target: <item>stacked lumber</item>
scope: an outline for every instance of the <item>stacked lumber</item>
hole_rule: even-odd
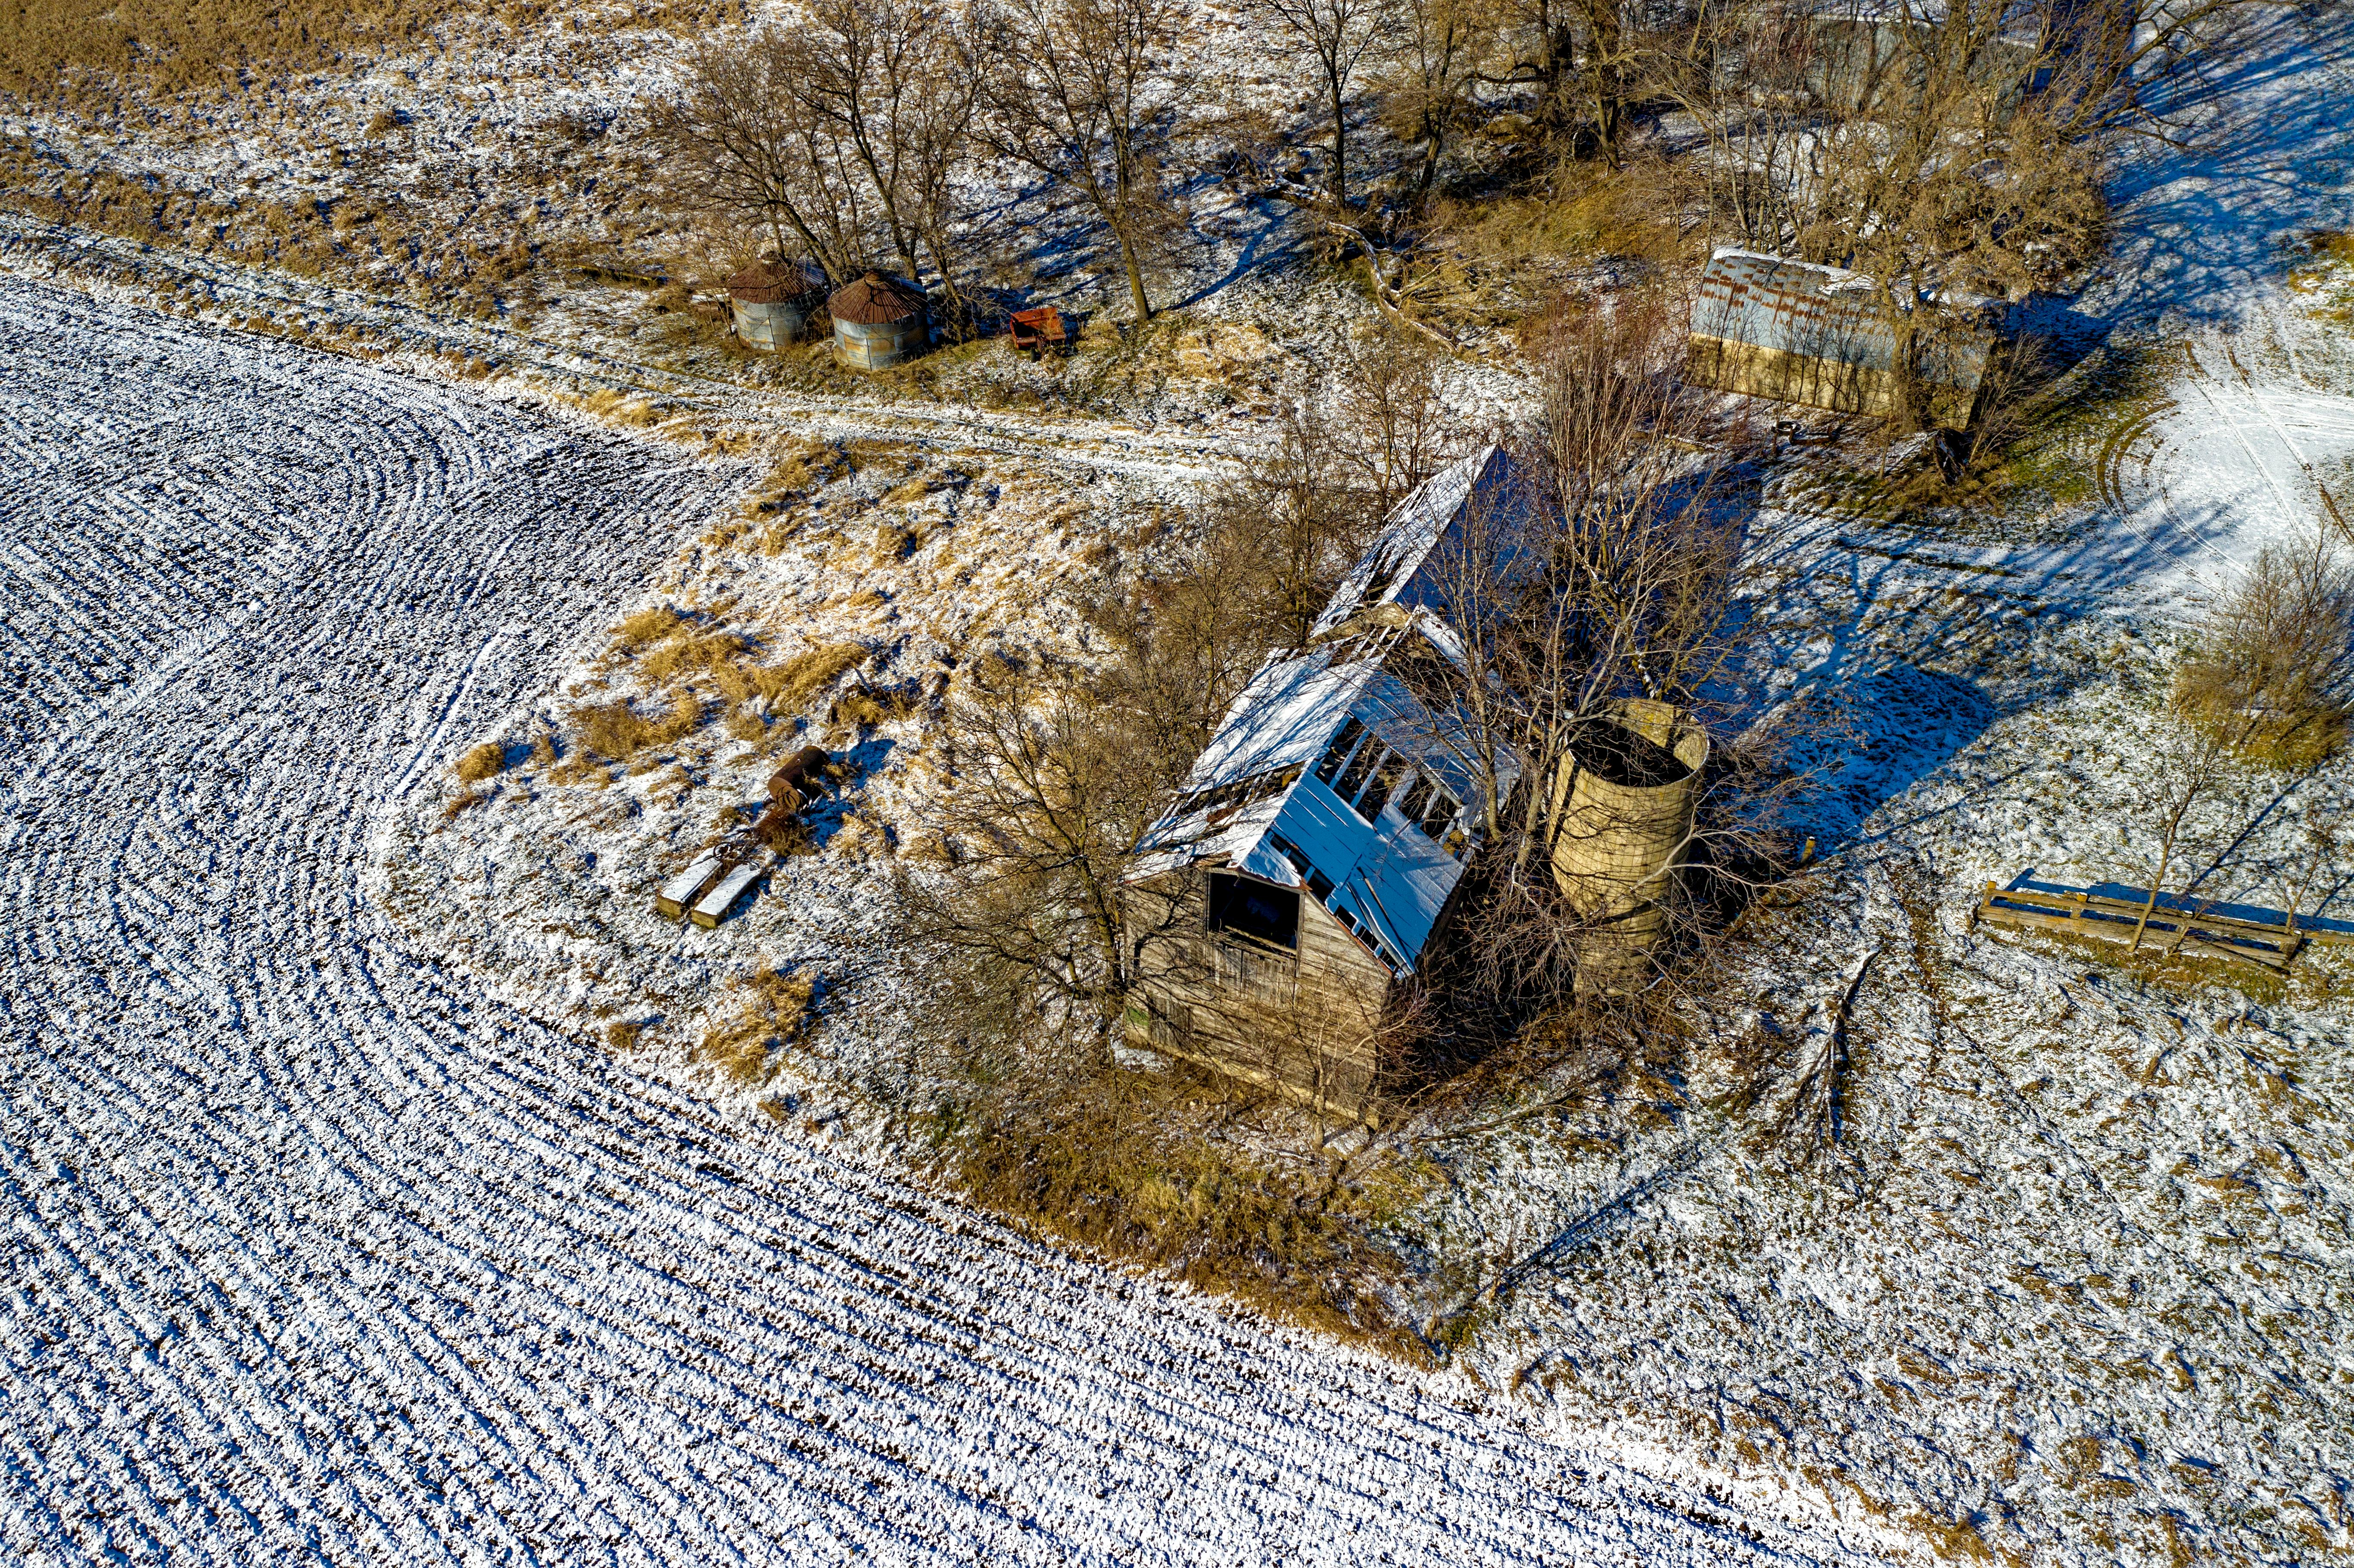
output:
[[[2211,909],[2168,898],[2126,900],[2082,892],[2062,893],[2001,889],[1989,880],[1969,917],[1972,930],[1982,921],[2015,927],[2059,930],[2129,946],[2143,946],[2161,954],[2246,961],[2281,974],[2307,945],[2354,945],[2354,932],[2301,929],[2293,912],[2274,923],[2218,914]]]

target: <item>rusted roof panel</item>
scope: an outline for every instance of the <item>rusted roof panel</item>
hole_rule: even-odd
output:
[[[1717,249],[1702,274],[1692,311],[1691,334],[1875,371],[1892,370],[1896,354],[1896,332],[1880,310],[1880,286],[1860,272],[1730,248]],[[1930,342],[1920,373],[1932,381],[1973,394],[1985,370],[1991,335],[1975,329],[1938,335]],[[1968,296],[1931,296],[1965,309],[1987,303]]]
[[[834,292],[829,301],[829,312],[835,320],[862,324],[880,324],[904,320],[924,310],[924,296],[905,282],[871,271]]]
[[[730,276],[725,284],[731,298],[747,303],[779,303],[796,300],[816,291],[822,281],[799,265],[761,262]]]
[[[1691,328],[1693,334],[1878,370],[1892,368],[1895,351],[1895,335],[1876,311],[1877,285],[1858,272],[1729,249],[1716,252],[1702,276]]]

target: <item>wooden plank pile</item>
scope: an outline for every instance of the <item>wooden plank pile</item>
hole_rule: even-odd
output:
[[[2161,897],[2154,906],[2147,899],[2119,899],[2084,892],[2062,893],[2000,889],[1989,880],[1969,917],[1970,929],[1984,921],[2013,927],[2060,930],[2133,947],[2146,947],[2162,956],[2180,955],[2245,961],[2281,974],[2307,945],[2354,945],[2354,932],[2301,929],[2293,912],[2276,923],[2227,916]]]
[[[819,798],[828,762],[827,755],[817,747],[806,747],[787,761],[769,780],[769,804],[748,830],[738,832],[702,853],[691,865],[663,883],[656,891],[655,911],[664,920],[690,919],[696,927],[709,930],[720,924],[729,907],[774,863],[775,855],[761,847],[768,838]]]

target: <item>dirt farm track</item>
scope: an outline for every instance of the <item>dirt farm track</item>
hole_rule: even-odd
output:
[[[372,833],[474,726],[514,702],[720,499],[728,476],[463,394],[271,342],[215,334],[26,281],[0,281],[0,1558],[12,1562],[704,1563],[971,1560],[996,1563],[1640,1563],[1845,1560],[1830,1542],[1646,1479],[1447,1386],[1221,1315],[1193,1298],[1049,1253],[781,1132],[718,1127],[669,1089],[485,1001],[405,951],[362,883]]]

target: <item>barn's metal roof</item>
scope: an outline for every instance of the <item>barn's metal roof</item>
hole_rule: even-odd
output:
[[[1691,334],[1878,371],[1891,370],[1896,357],[1896,334],[1881,311],[1881,287],[1865,273],[1728,247],[1716,249],[1701,278],[1691,316]],[[1984,334],[1944,335],[1932,344],[1923,372],[1932,380],[1970,393],[1983,376],[1988,344]]]
[[[1492,446],[1440,472],[1405,500],[1320,619],[1307,652],[1270,657],[1232,706],[1173,803],[1144,835],[1132,881],[1190,866],[1216,866],[1310,892],[1394,972],[1414,968],[1473,850],[1473,784],[1396,673],[1398,659],[1421,656],[1456,657],[1453,639],[1435,610],[1444,565],[1439,546],[1478,506],[1513,504],[1510,460]],[[1506,785],[1518,770],[1507,760]]]

